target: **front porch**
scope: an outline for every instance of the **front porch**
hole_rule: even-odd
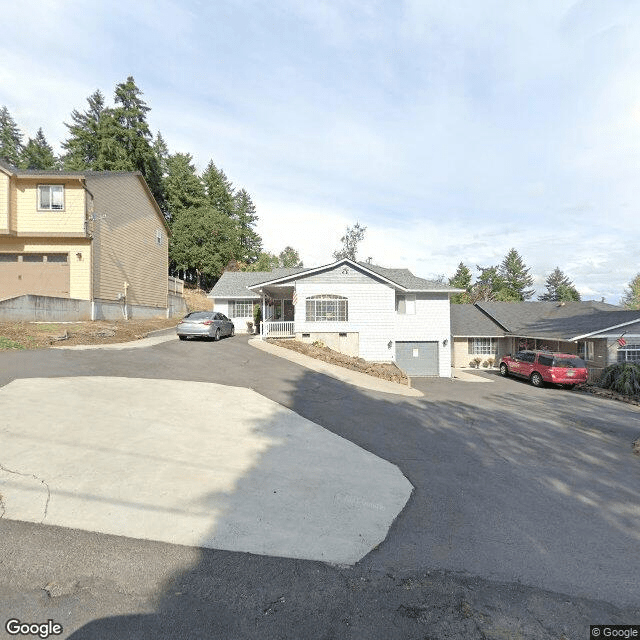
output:
[[[295,337],[294,325],[294,321],[276,320],[262,321],[261,330],[261,335],[262,339],[271,338],[291,338]]]

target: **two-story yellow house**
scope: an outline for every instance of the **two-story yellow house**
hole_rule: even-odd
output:
[[[0,317],[29,318],[32,306],[42,310],[37,319],[91,319],[166,316],[168,307],[168,225],[140,172],[69,172],[22,170],[0,161]]]

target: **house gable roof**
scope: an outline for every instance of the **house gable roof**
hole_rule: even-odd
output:
[[[290,275],[270,278],[264,281],[254,284],[251,288],[255,289],[261,286],[284,284],[289,281],[331,270],[346,265],[366,274],[374,279],[381,280],[395,289],[406,292],[456,292],[463,291],[440,283],[416,277],[407,269],[392,269],[366,263],[360,263],[346,258],[335,262],[315,268],[302,269],[296,273]]]
[[[572,341],[618,329],[622,332],[624,326],[631,328],[640,322],[640,311],[628,311],[614,305],[593,301],[560,303],[556,302],[480,302],[475,305],[494,325],[488,324],[478,315],[470,311],[459,311],[457,307],[465,307],[473,305],[452,305],[452,331],[454,336],[476,336],[515,335]],[[502,326],[505,330],[500,334],[495,334],[495,326]],[[485,329],[494,333],[480,333]]]
[[[506,333],[506,329],[490,317],[474,304],[452,304],[450,308],[451,325],[452,335],[456,337],[503,337]]]

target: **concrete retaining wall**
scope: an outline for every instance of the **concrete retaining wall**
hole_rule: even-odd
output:
[[[0,301],[0,321],[62,321],[91,320],[91,302],[87,300],[43,296],[28,294],[10,298]]]

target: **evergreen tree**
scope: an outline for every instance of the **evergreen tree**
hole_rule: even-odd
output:
[[[161,173],[163,177],[166,177],[168,173],[168,165],[169,151],[166,143],[160,132],[158,131],[152,145],[153,151],[158,161]]]
[[[70,137],[61,144],[66,151],[62,159],[64,168],[71,171],[93,170],[97,168],[98,157],[102,134],[102,116],[105,109],[104,95],[97,89],[92,95],[87,98],[88,109],[82,113],[74,109],[71,114],[72,124],[64,124],[69,129]]]
[[[502,281],[501,289],[497,293],[498,299],[507,300],[523,301],[531,298],[534,293],[534,289],[526,289],[533,284],[533,279],[529,274],[529,268],[526,268],[520,255],[514,247],[507,254],[498,269],[498,274]]]
[[[268,252],[261,252],[256,261],[246,267],[245,271],[253,272],[272,271],[280,266],[279,258],[275,254]]]
[[[44,170],[57,168],[58,162],[54,154],[53,149],[48,143],[41,128],[39,128],[34,139],[29,138],[28,142],[23,151],[21,166],[27,169],[37,169]]]
[[[169,218],[173,223],[179,217],[182,212],[195,208],[203,208],[207,202],[204,186],[201,180],[197,175],[192,156],[188,153],[176,153],[168,157],[166,161],[167,169],[167,174],[164,180]]]
[[[628,288],[625,288],[624,294],[619,303],[626,308],[632,310],[640,310],[640,272],[630,281]]]
[[[197,208],[183,209],[173,222],[169,253],[169,258],[175,269],[187,271],[187,280],[196,281],[199,286],[208,285],[221,275],[225,268],[237,253],[238,240],[236,227],[231,219],[211,206]]]
[[[341,237],[342,248],[334,252],[333,256],[336,261],[346,258],[356,262],[358,245],[363,239],[367,228],[357,222],[353,227],[347,227],[345,235]]]
[[[547,290],[537,298],[541,301],[580,301],[580,295],[569,279],[557,266],[552,273],[547,277],[545,285]]]
[[[279,266],[287,268],[303,267],[303,262],[302,262],[298,253],[292,246],[288,246],[278,255],[279,262]]]
[[[23,136],[11,115],[6,106],[0,107],[0,157],[16,167],[20,165],[24,148],[22,140]]]
[[[258,219],[255,207],[248,192],[244,189],[240,189],[233,197],[234,218],[238,227],[240,250],[240,256],[237,258],[244,263],[251,263],[257,260],[262,250],[262,240],[255,230],[255,226]]]
[[[448,284],[453,287],[463,289],[465,289],[465,293],[451,294],[451,303],[458,304],[466,303],[470,302],[470,297],[472,277],[470,269],[460,262],[454,275],[448,279]]]
[[[223,170],[217,168],[211,160],[202,175],[202,180],[204,184],[207,197],[210,204],[219,211],[232,218],[235,212],[232,184],[228,179]]]

